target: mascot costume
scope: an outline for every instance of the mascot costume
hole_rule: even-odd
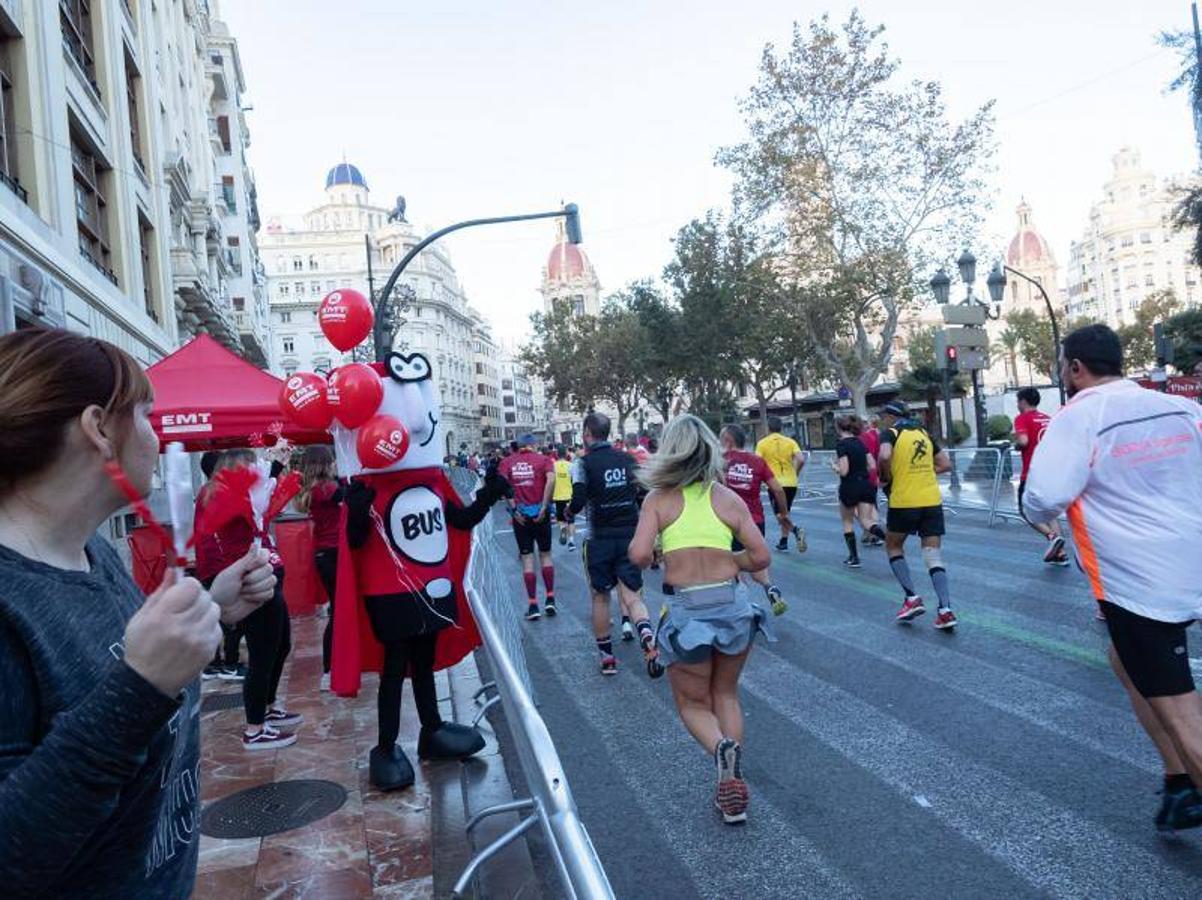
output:
[[[377,789],[394,790],[414,783],[413,767],[398,744],[403,679],[409,676],[421,727],[417,753],[421,759],[461,759],[480,751],[486,743],[477,728],[443,721],[439,713],[433,672],[456,664],[481,643],[463,588],[471,544],[470,531],[504,492],[503,479],[491,475],[470,505],[464,505],[442,469],[443,440],[429,361],[423,356],[388,353],[385,362],[373,366],[385,386],[377,415],[349,434],[336,429],[336,454],[341,462],[354,442],[356,469],[346,492],[346,522],[339,553],[331,679],[332,691],[343,696],[357,695],[362,671],[379,671],[378,741],[370,756],[370,781]]]
[[[398,744],[403,681],[409,677],[421,726],[417,755],[423,759],[463,759],[480,751],[486,743],[477,728],[441,720],[433,673],[457,663],[481,643],[463,587],[471,546],[470,531],[507,492],[506,480],[491,472],[470,505],[463,502],[442,470],[443,437],[430,364],[426,357],[389,352],[381,363],[343,365],[325,379],[312,373],[298,373],[286,380],[279,402],[293,422],[311,428],[331,428],[340,478],[348,479],[338,557],[330,688],[340,696],[357,696],[363,672],[379,672],[378,741],[370,754],[370,781],[377,789],[394,790],[414,784],[413,766]],[[354,347],[370,333],[373,319],[369,302],[355,290],[329,293],[319,308],[318,319],[327,338],[342,351]]]

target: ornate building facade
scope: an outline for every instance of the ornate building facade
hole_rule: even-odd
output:
[[[65,327],[111,340],[146,365],[169,353],[188,336],[204,331],[256,362],[266,363],[266,325],[254,283],[257,212],[246,152],[248,132],[238,99],[244,85],[235,42],[210,2],[155,3],[150,0],[64,0],[60,3],[0,0],[0,331],[37,323]],[[242,296],[244,317],[237,317],[233,296]]]
[[[292,228],[278,218],[269,220],[262,240],[274,333],[274,371],[286,375],[299,370],[325,373],[351,359],[351,353],[341,353],[324,339],[315,314],[322,298],[336,288],[354,288],[369,297],[368,255],[377,287],[382,286],[390,271],[423,236],[406,220],[404,198],[398,198],[393,210],[372,204],[367,180],[357,167],[344,161],[330,169],[325,180],[325,202],[305,214],[301,223]],[[482,442],[481,405],[485,405],[477,365],[484,366],[475,347],[484,345],[481,335],[482,316],[469,305],[446,251],[436,244],[423,251],[407,268],[395,291],[408,293],[408,303],[393,347],[400,352],[421,352],[430,359],[440,397],[448,453],[465,443],[474,448]]]
[[[1169,221],[1174,199],[1170,185],[1142,166],[1138,150],[1124,147],[1113,158],[1113,175],[1103,188],[1103,197],[1090,210],[1089,220],[1082,237],[1070,246],[1067,306],[1068,317],[1088,317],[1116,328],[1133,321],[1135,312],[1149,295],[1170,288],[1183,308],[1197,306],[1202,299],[1198,268],[1188,262],[1191,234],[1187,231],[1174,231]]]

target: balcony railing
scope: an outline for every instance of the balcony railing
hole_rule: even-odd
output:
[[[86,260],[110,281],[113,285],[118,285],[118,280],[115,274],[111,269],[107,268],[88,251],[80,247],[81,256]]]
[[[28,193],[26,189],[22,187],[19,181],[0,171],[0,182],[7,186],[22,202],[28,204]]]
[[[233,186],[220,182],[214,184],[213,192],[215,204],[220,208],[224,208],[229,214],[235,214],[237,211],[236,195]]]

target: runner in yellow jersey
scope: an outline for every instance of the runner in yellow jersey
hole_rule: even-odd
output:
[[[936,476],[951,469],[950,457],[921,425],[909,417],[905,404],[893,400],[882,410],[881,419],[883,424],[879,462],[880,479],[887,487],[889,502],[886,535],[886,546],[892,571],[905,592],[904,602],[896,617],[897,623],[908,623],[925,612],[922,598],[917,594],[904,553],[904,544],[908,535],[917,534],[921,541],[923,557],[938,600],[938,610],[934,625],[939,630],[952,630],[958,622],[951,609],[949,585],[941,554],[941,539],[945,531],[941,493]]]
[[[569,506],[572,496],[571,463],[567,458],[567,450],[562,445],[557,448],[556,454],[557,458],[554,463],[555,480],[552,498],[554,504],[556,520],[559,524],[559,545],[567,545],[570,551],[576,551],[574,518],[570,511]]]
[[[767,419],[769,433],[756,444],[756,454],[765,460],[784,492],[786,504],[786,519],[780,521],[781,533],[777,546],[777,550],[787,550],[790,528],[796,539],[798,550],[804,552],[806,548],[804,530],[793,526],[788,517],[799,486],[799,475],[806,461],[800,447],[795,440],[782,434],[782,420],[774,416]],[[781,512],[774,496],[770,494],[774,512],[779,517]]]

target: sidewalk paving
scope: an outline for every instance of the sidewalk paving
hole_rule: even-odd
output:
[[[416,744],[419,727],[407,685],[403,705],[401,744],[418,769],[415,787],[388,795],[372,790],[367,782],[366,759],[376,737],[376,677],[366,676],[359,696],[352,700],[319,691],[321,634],[326,621],[322,616],[292,619],[292,651],[280,693],[290,710],[304,715],[297,744],[279,751],[245,752],[239,740],[244,721],[241,707],[202,714],[201,788],[203,805],[241,790],[275,781],[310,778],[337,782],[349,792],[346,804],[334,814],[299,829],[262,838],[224,841],[202,836],[195,896],[198,900],[233,900],[239,898],[432,898],[434,863],[430,785],[447,774],[417,761]],[[204,696],[240,691],[240,685],[215,680],[205,684]],[[439,696],[449,695],[448,680],[439,675]]]

